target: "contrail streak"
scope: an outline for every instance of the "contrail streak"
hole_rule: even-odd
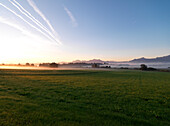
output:
[[[45,33],[38,28],[33,25],[24,19],[21,15],[17,14],[17,13],[6,6],[4,4],[0,3],[1,7],[2,6],[15,15],[21,19],[30,26],[35,29],[41,33],[49,39],[53,41],[54,40],[50,37]],[[58,43],[59,42],[55,40],[58,44],[61,44],[59,43]]]
[[[20,10],[22,9],[26,10],[25,9],[18,3],[20,6],[21,7],[23,8],[20,9],[19,7],[14,3],[10,0],[9,1],[12,5],[13,3],[13,7],[14,6],[23,14],[31,20],[42,29],[49,34],[49,36],[53,38],[55,41],[60,41],[56,39],[58,38],[54,37],[54,36],[46,27],[41,24],[40,24],[26,13],[24,11]],[[14,1],[15,1],[16,0],[14,0]]]
[[[27,0],[27,1],[31,7],[36,11],[34,12],[37,12],[47,24],[50,28],[55,35],[56,33],[54,29],[47,18],[45,16],[38,8],[34,2],[32,1],[34,0]]]
[[[22,6],[15,0],[12,0],[24,11],[33,19],[39,24],[47,30],[48,30],[44,25],[33,16]]]
[[[76,27],[78,24],[76,20],[71,12],[71,11],[68,10],[68,8],[64,7],[64,9],[70,18],[73,25],[74,26]]]
[[[7,25],[12,27],[20,31],[24,34],[31,37],[38,38],[36,36],[23,28],[19,25],[10,21],[9,21],[6,19],[2,17],[0,17],[0,22]]]

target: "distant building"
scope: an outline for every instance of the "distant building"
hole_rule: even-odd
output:
[[[99,64],[95,63],[93,65],[92,63],[92,68],[99,68]]]

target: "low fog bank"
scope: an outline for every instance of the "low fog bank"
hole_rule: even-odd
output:
[[[24,65],[18,64],[20,65],[12,64],[6,64],[0,65],[0,69],[24,69],[41,70],[84,70],[82,69],[86,70],[90,69],[91,70],[106,70],[123,69],[140,69],[141,65],[141,64],[145,64],[148,68],[163,69],[170,70],[170,63],[112,63],[112,64],[107,63],[101,64],[103,63],[74,63],[62,64],[52,63],[34,64],[28,64],[28,63]]]
[[[0,69],[18,69],[23,70],[21,69],[26,70],[108,70],[106,71],[112,70],[116,70],[114,69],[109,69],[103,68],[99,68],[85,67],[70,67],[66,66],[68,67],[62,67],[64,66],[56,68],[44,67],[38,67],[34,66],[36,67],[31,67],[17,66],[0,66]]]

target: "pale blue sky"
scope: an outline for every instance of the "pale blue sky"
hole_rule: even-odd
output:
[[[31,62],[51,62],[70,61],[78,59],[83,60],[97,58],[105,60],[114,60],[119,61],[128,60],[139,57],[150,57],[161,56],[170,54],[170,2],[169,0],[31,0],[29,1],[34,2],[37,7],[46,18],[56,33],[55,34],[47,23],[29,4],[27,0],[16,0],[18,3],[48,29],[48,33],[32,21],[27,17],[7,0],[1,0],[0,3],[6,6],[20,15],[28,22],[47,34],[47,37],[41,32],[34,28],[1,5],[0,8],[0,15],[1,19],[0,26],[1,27],[0,32],[4,36],[0,38],[1,48],[5,51],[9,50],[7,45],[16,43],[15,46],[11,47],[11,52],[17,52],[7,56],[5,54],[1,55],[3,62],[24,62],[27,60]],[[15,27],[4,22],[4,20],[20,26],[26,31],[38,37],[37,39],[32,39],[32,35],[23,33],[22,29],[18,29]],[[51,34],[53,34],[53,38],[49,39]],[[4,38],[9,36],[11,39]],[[14,0],[10,1],[16,4]],[[9,44],[4,45],[4,42]],[[44,41],[40,41],[41,38]]]

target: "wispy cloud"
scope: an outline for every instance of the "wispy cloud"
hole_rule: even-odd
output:
[[[57,44],[61,45],[62,43],[57,35],[57,34],[53,28],[52,29],[53,31],[52,32],[47,28],[38,20],[33,16],[32,16],[30,12],[29,12],[20,4],[15,0],[7,0],[15,7],[24,15],[32,21],[32,23],[31,23],[25,18],[21,15],[17,13],[12,9],[1,3],[0,2],[0,6],[4,7],[5,8],[12,13],[17,17],[19,18],[31,27],[42,34],[46,37],[51,41],[53,42],[57,42]],[[27,33],[28,36],[28,31],[24,30],[17,25],[11,22],[7,21],[7,23],[4,22],[5,18],[4,20],[1,16],[1,23],[4,23],[21,31],[24,33]],[[38,8],[39,12],[42,12],[39,10]],[[31,1],[31,3],[33,2],[32,0]],[[37,25],[32,24],[34,23]],[[42,15],[44,14],[42,13],[41,13]],[[50,25],[52,28],[51,24]],[[29,1],[30,1],[30,0],[27,0]],[[29,33],[30,35],[30,32]],[[34,36],[35,38],[35,35]]]
[[[68,10],[69,9],[64,6],[64,9],[68,15],[70,19],[72,24],[74,27],[78,26],[78,24],[75,18],[71,12],[72,11]]]

